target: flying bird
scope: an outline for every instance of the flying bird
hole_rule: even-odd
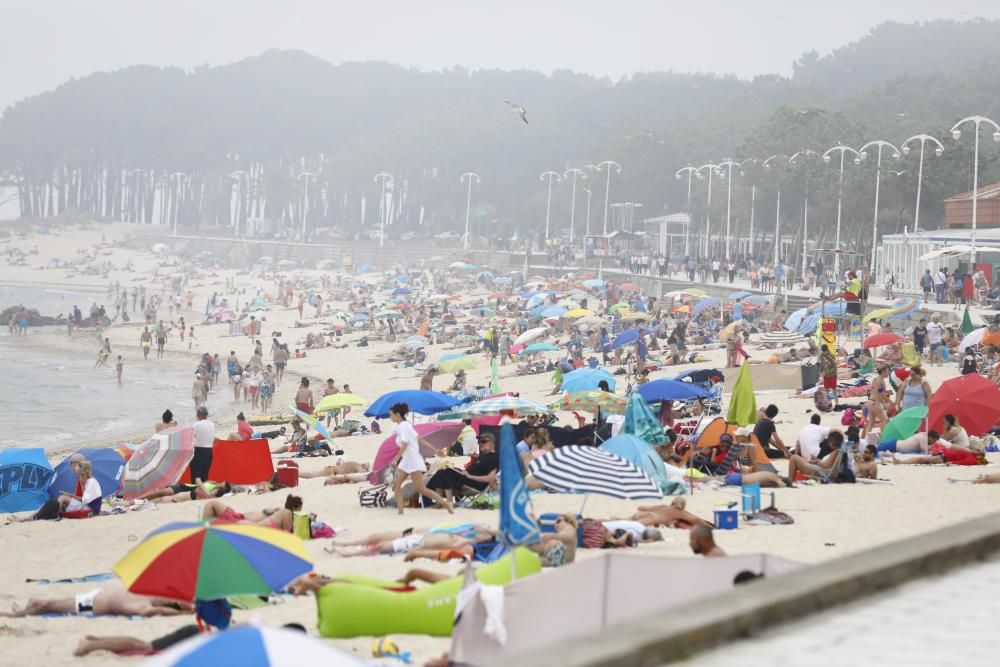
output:
[[[518,105],[513,103],[508,100],[504,100],[511,108],[511,112],[518,114],[525,124],[529,124],[526,115],[526,111],[523,106]]]
[[[894,114],[899,118],[904,118],[908,116],[908,113],[906,112],[901,112]]]

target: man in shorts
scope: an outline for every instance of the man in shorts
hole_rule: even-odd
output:
[[[833,392],[833,398],[835,405],[838,399],[837,392],[838,375],[836,358],[833,354],[828,345],[823,344],[819,359],[819,368],[822,381],[822,391]]]
[[[24,607],[13,606],[11,612],[0,612],[0,617],[10,617],[17,618],[50,614],[62,614],[84,616],[174,616],[193,613],[194,607],[187,603],[132,594],[125,590],[119,583],[103,589],[96,589],[70,597],[50,599],[29,598]]]
[[[944,325],[940,322],[941,318],[939,313],[934,313],[930,322],[926,326],[927,336],[930,352],[930,363],[940,366],[943,364],[943,350],[942,350],[944,330]]]

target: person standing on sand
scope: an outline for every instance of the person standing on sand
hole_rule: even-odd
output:
[[[406,403],[396,403],[390,409],[390,421],[396,425],[396,440],[400,450],[390,466],[396,469],[393,479],[393,489],[396,501],[398,514],[402,515],[404,502],[402,488],[403,483],[409,478],[416,492],[446,509],[450,514],[454,514],[453,505],[435,491],[427,488],[424,479],[426,465],[420,450],[421,444],[433,450],[432,445],[419,436],[413,426],[405,419],[410,409]]]
[[[196,373],[192,386],[191,396],[197,409],[205,403],[205,399],[204,382],[200,373]]]
[[[339,391],[333,378],[328,378],[326,386],[323,393],[324,397],[337,394]],[[330,426],[332,420],[336,425],[336,417],[339,411],[327,411],[326,422],[327,426]]]
[[[193,483],[208,481],[212,460],[213,449],[215,438],[215,426],[208,418],[209,414],[206,406],[199,406],[196,411],[197,420],[194,426],[194,454],[190,464],[190,476]]]
[[[312,414],[314,407],[312,391],[309,388],[309,378],[303,377],[295,396],[296,407],[301,411],[307,414]]]
[[[117,381],[120,386],[122,384],[123,374],[123,360],[121,355],[118,355],[117,360],[116,367]]]
[[[193,342],[195,341],[195,331],[194,326],[191,326],[189,332],[188,344],[189,350],[192,349]]]
[[[279,386],[283,378],[285,369],[290,355],[288,351],[287,344],[282,344],[274,354],[275,376],[275,385]]]
[[[143,353],[144,360],[148,360],[148,356],[152,345],[152,336],[147,325],[145,326],[140,336],[140,343]]]

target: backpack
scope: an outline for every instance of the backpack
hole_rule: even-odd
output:
[[[358,491],[360,506],[367,508],[376,507],[383,508],[387,506],[388,488],[388,484],[381,484]]]

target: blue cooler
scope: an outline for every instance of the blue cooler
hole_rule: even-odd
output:
[[[742,513],[746,515],[755,515],[761,510],[760,491],[760,483],[749,484],[743,485],[741,489],[742,503]]]
[[[715,528],[719,530],[734,530],[738,528],[738,511],[734,508],[727,507],[714,509],[714,518]]]

